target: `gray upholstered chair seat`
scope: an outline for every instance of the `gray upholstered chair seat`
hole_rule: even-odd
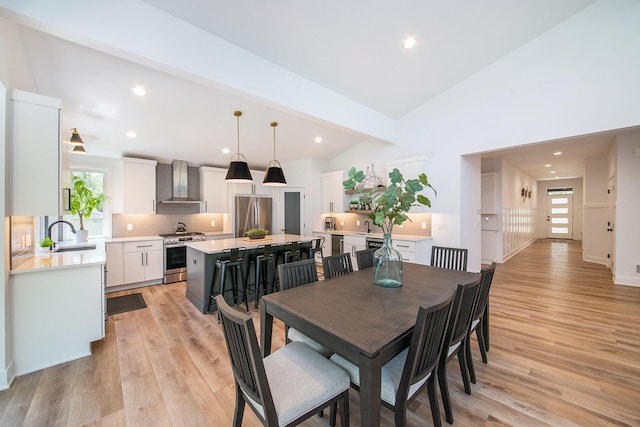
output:
[[[289,328],[287,335],[288,339],[293,342],[301,342],[307,345],[317,352],[325,357],[329,357],[332,353],[330,349],[326,347],[314,340],[305,335],[294,328]]]
[[[263,359],[263,361],[279,422],[281,426],[288,424],[302,415],[317,407],[319,401],[328,401],[339,395],[350,387],[349,375],[344,370],[301,342],[292,342]],[[245,395],[249,403],[264,417],[264,412],[262,406]]]
[[[407,348],[383,366],[381,372],[381,399],[391,405],[395,406],[396,394],[401,378],[408,352]],[[341,367],[348,372],[352,383],[358,386],[360,385],[359,376],[359,367],[335,353],[330,360]],[[409,387],[409,400],[413,395],[430,377],[430,372],[426,377]]]

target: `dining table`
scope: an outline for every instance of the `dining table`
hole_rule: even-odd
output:
[[[480,278],[480,273],[458,271],[411,263],[403,262],[403,275],[402,286],[394,288],[382,287],[374,284],[372,268],[267,295],[262,297],[260,332],[262,353],[265,358],[271,351],[273,318],[277,318],[360,367],[360,422],[362,426],[373,427],[380,425],[381,392],[381,367],[408,346],[420,306],[430,304],[452,294],[459,284],[473,283]]]

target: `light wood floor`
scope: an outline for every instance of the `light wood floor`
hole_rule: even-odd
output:
[[[606,267],[582,262],[580,242],[540,240],[497,268],[490,297],[491,313],[491,345],[488,365],[481,364],[476,342],[472,341],[478,379],[471,396],[464,394],[457,362],[448,365],[456,426],[640,426],[640,288],[614,286]],[[234,388],[223,337],[214,315],[201,315],[185,298],[185,284],[181,283],[140,289],[149,308],[112,316],[108,319],[106,339],[94,343],[92,356],[17,378],[9,389],[0,393],[0,426],[104,425],[151,426],[231,426],[233,412]],[[432,425],[428,399],[425,391],[410,406],[409,425]],[[351,424],[359,426],[359,400],[357,392],[351,390]],[[305,426],[328,426],[327,418],[312,417]],[[283,333],[281,324],[276,324],[275,346],[283,345]],[[247,408],[244,426],[258,426],[257,420]],[[382,408],[383,425],[393,425],[393,414]]]

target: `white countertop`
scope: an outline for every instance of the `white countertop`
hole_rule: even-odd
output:
[[[325,231],[327,230],[318,230],[313,233],[320,233],[333,235],[337,235],[352,236],[377,238],[382,239],[384,235],[381,233],[377,233],[373,232],[371,233],[343,230]],[[405,234],[392,233],[392,237],[393,241],[398,240],[412,241],[416,242],[426,240],[430,240],[434,239],[430,236],[425,236]]]
[[[90,240],[89,243],[96,243],[96,249],[88,250],[64,252],[59,252],[41,251],[40,248],[36,249],[34,256],[10,272],[11,276],[12,275],[36,272],[42,270],[56,268],[72,268],[91,265],[104,264],[106,259],[104,240]]]
[[[282,235],[274,235],[261,239],[251,240],[247,238],[235,238],[203,241],[197,242],[189,242],[185,243],[186,246],[202,252],[206,254],[211,254],[218,253],[226,249],[240,248],[244,247],[249,249],[257,247],[261,245],[289,243],[299,241],[308,241],[314,238],[313,236],[303,236],[297,235],[286,234]]]

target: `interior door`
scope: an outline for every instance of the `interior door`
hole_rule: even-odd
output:
[[[572,221],[573,215],[573,188],[564,188],[562,189],[549,189],[547,195],[547,229],[546,238],[573,239]]]
[[[609,240],[608,261],[607,260],[608,266],[613,274],[614,269],[615,251],[615,204],[616,200],[615,185],[615,176],[610,178],[608,182],[608,209],[607,228]]]
[[[281,231],[286,234],[305,235],[305,225],[303,220],[304,198],[304,192],[302,188],[288,188],[282,190],[283,214],[283,225]]]

